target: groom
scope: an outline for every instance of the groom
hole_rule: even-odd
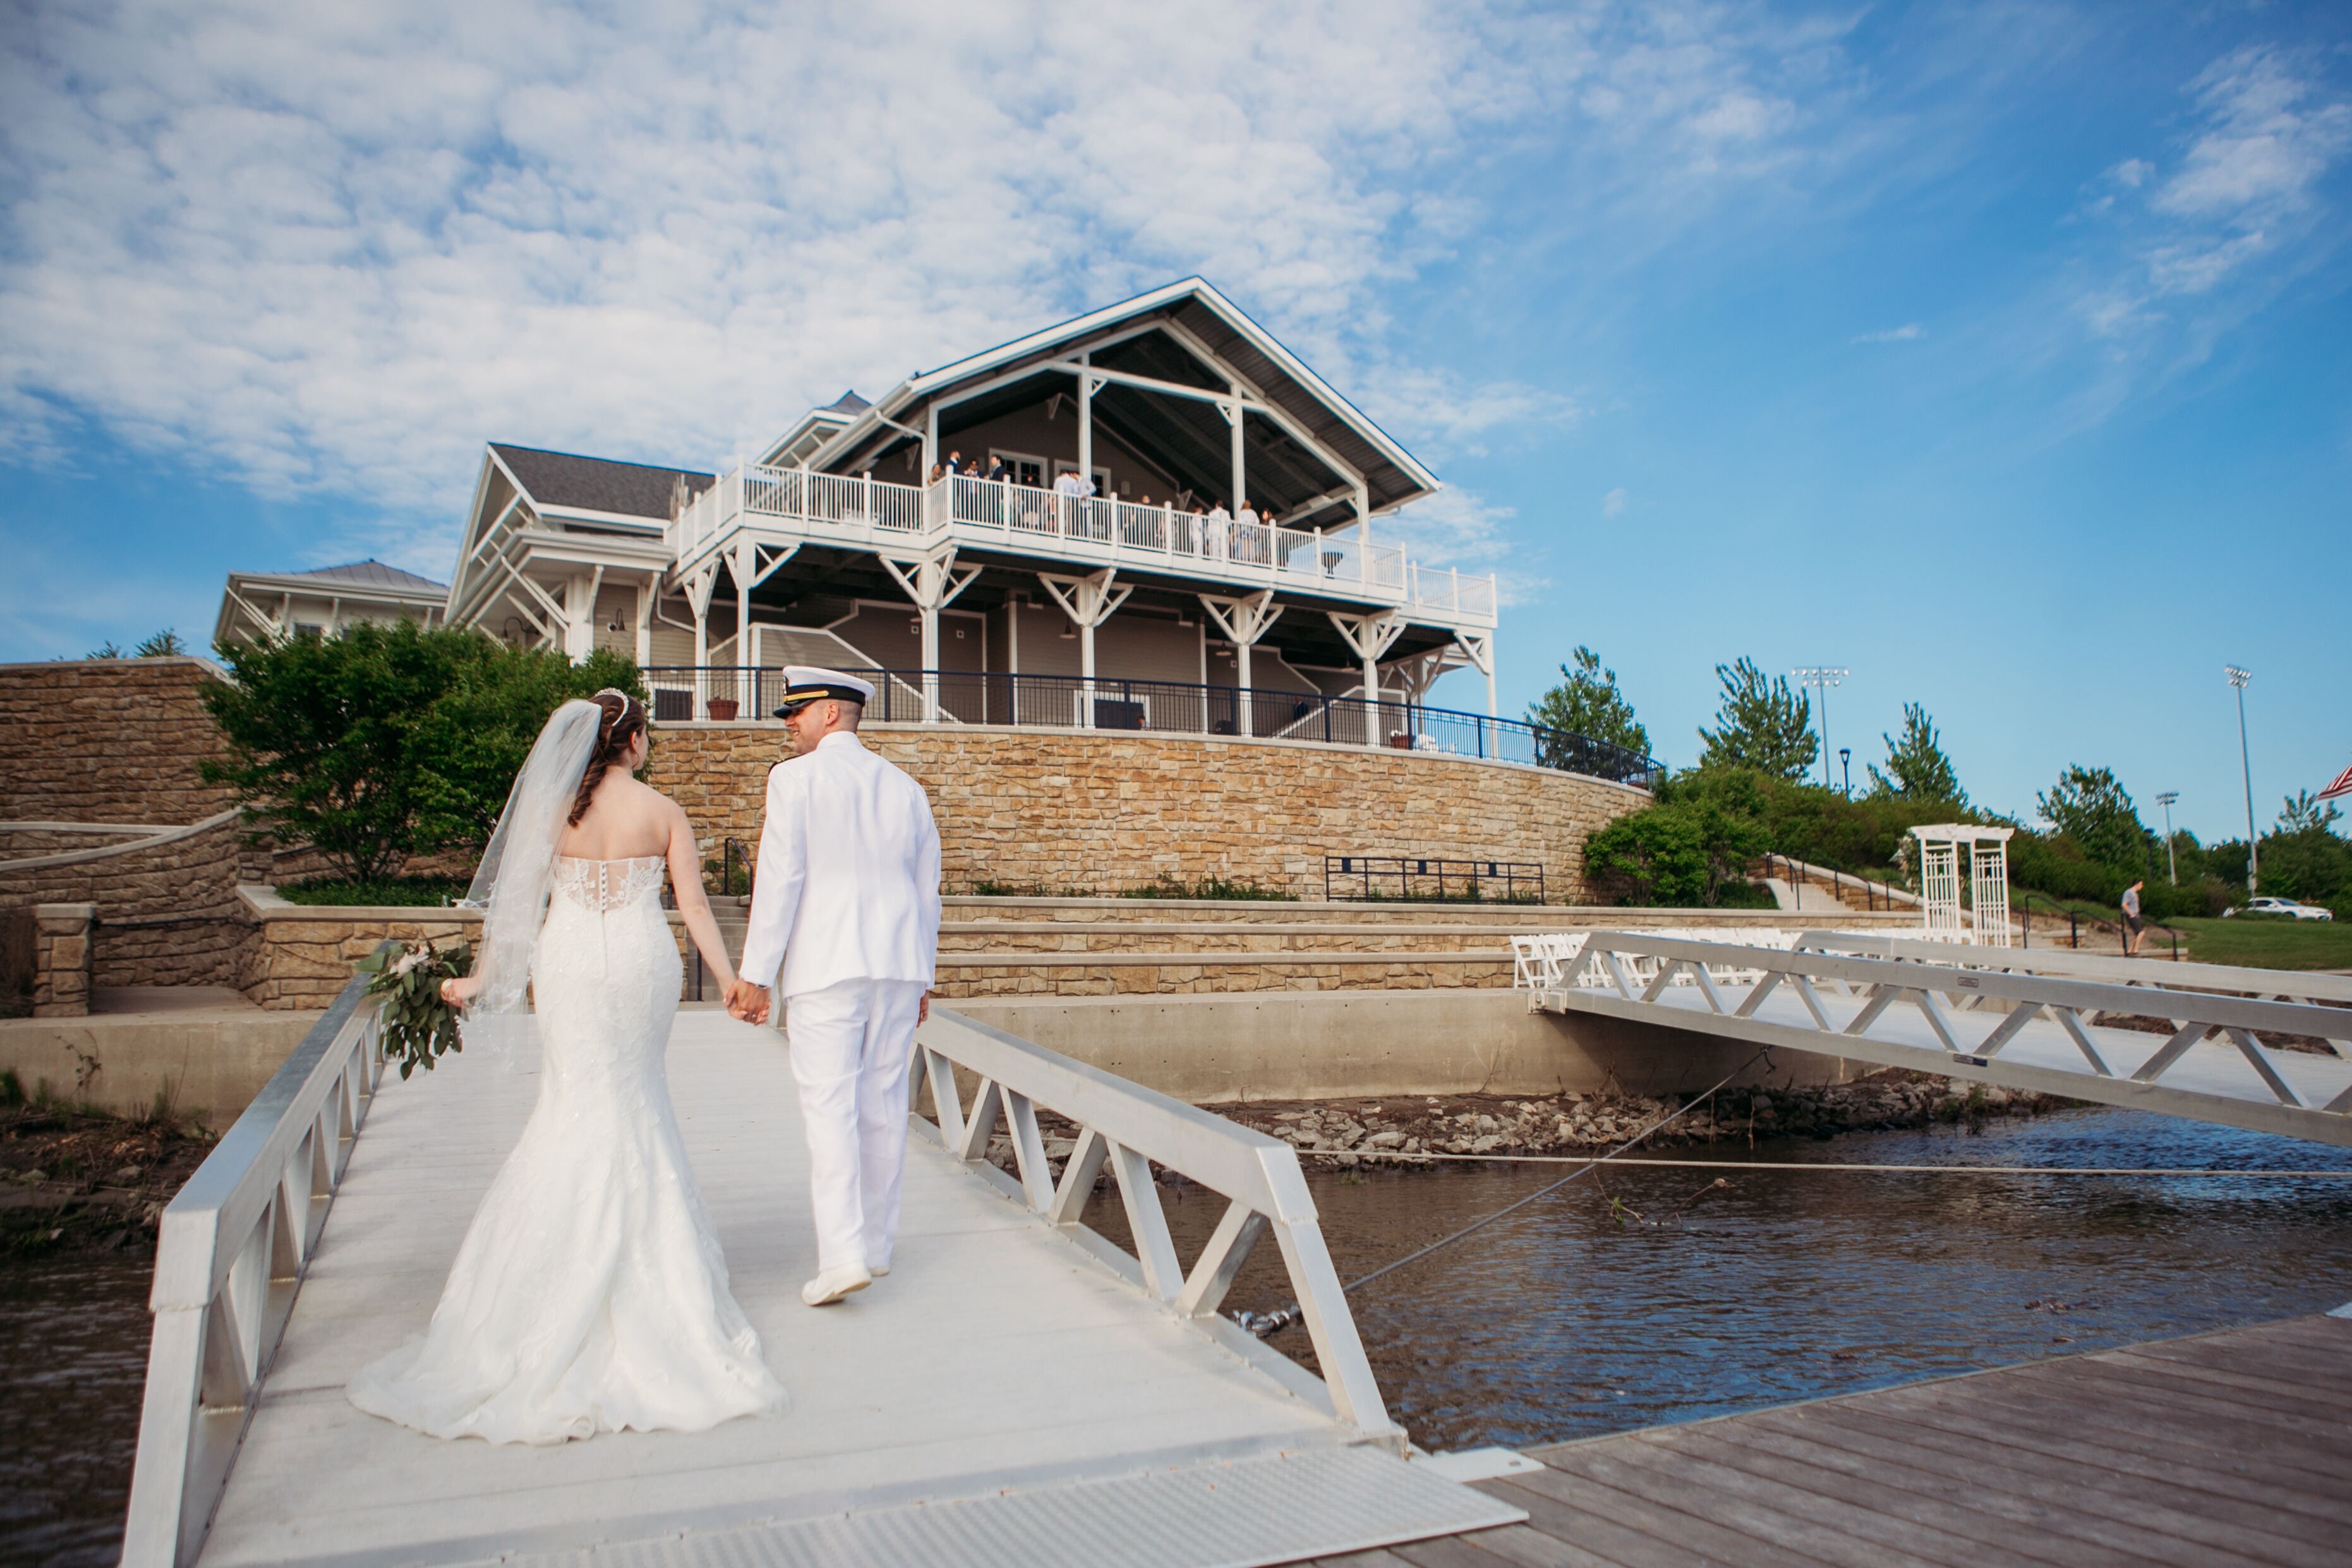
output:
[[[820,1271],[801,1292],[809,1306],[832,1304],[888,1272],[898,1218],[913,1032],[927,1016],[940,916],[940,847],[927,797],[915,780],[865,748],[856,732],[874,687],[856,676],[819,668],[788,667],[783,704],[774,711],[789,729],[794,754],[770,771],[747,940],[728,1008],[736,1017],[763,1024],[770,1017],[772,986],[784,996],[791,1059],[806,1124]]]

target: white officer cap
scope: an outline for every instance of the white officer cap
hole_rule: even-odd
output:
[[[875,688],[866,680],[845,672],[818,667],[786,666],[785,685],[782,705],[772,711],[774,717],[784,718],[810,701],[829,699],[866,705],[873,698]]]

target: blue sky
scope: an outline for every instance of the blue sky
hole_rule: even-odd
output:
[[[224,574],[377,556],[443,577],[484,439],[680,463],[721,463],[849,384],[873,395],[912,370],[1196,270],[1259,316],[1442,473],[1448,491],[1400,522],[1424,558],[1503,575],[1502,697],[1517,711],[1580,641],[1613,666],[1666,761],[1688,763],[1715,705],[1717,662],[1850,666],[1829,718],[1860,779],[1908,700],[1929,707],[1974,797],[2022,814],[2066,763],[2112,765],[2142,805],[2179,789],[2178,820],[2209,838],[2244,830],[2226,660],[2248,665],[2257,814],[2352,763],[2343,629],[2352,574],[2351,8],[2339,5],[1310,5],[1297,7],[810,6],[785,30],[740,10],[478,4],[0,7],[0,658],[47,658],[168,626],[208,634]],[[1439,699],[1475,707],[1475,677],[1453,676]]]

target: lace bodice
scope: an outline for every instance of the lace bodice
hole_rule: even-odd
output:
[[[604,860],[559,857],[555,860],[553,884],[556,892],[591,912],[606,912],[625,907],[660,890],[667,861],[661,856]]]

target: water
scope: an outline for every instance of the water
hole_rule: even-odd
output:
[[[1716,1177],[1708,1170],[1634,1168],[1597,1172],[1484,1231],[1352,1294],[1359,1329],[1393,1415],[1428,1447],[1537,1445],[2331,1309],[2352,1300],[2352,1181],[1724,1172],[1733,1188],[1701,1199],[1678,1225],[1654,1226],[1612,1217],[1612,1197],[1646,1217],[1663,1215]],[[2126,1111],[2090,1110],[1984,1125],[1759,1143],[1752,1158],[1796,1162],[2352,1170],[2352,1152]],[[1311,1178],[1326,1237],[1342,1280],[1351,1280],[1565,1175],[1559,1165],[1314,1174]],[[1271,1242],[1255,1252],[1227,1304],[1263,1311],[1291,1299]],[[1196,1190],[1166,1210],[1188,1260],[1216,1221],[1223,1201]],[[1116,1200],[1096,1202],[1088,1219],[1124,1239]],[[1307,1360],[1305,1331],[1290,1328],[1274,1342]],[[1713,1152],[1724,1161],[1752,1157],[1745,1145]]]
[[[105,1256],[0,1264],[0,1564],[97,1568],[117,1562],[135,1443],[149,1337],[149,1263]]]
[[[1472,1238],[1365,1288],[1354,1300],[1359,1326],[1392,1412],[1425,1446],[1533,1445],[2335,1308],[2352,1300],[2352,1182],[1726,1172],[1734,1187],[1699,1201],[1677,1226],[1617,1223],[1611,1199],[1656,1217],[1714,1178],[1705,1170],[1625,1169],[1591,1175]],[[0,1565],[112,1563],[129,1484],[147,1342],[145,1265],[91,1258],[0,1266]],[[2352,1169],[2352,1152],[2118,1110],[2093,1110],[1958,1129],[1846,1135],[1830,1142],[1764,1142],[1754,1156],[1792,1162]],[[1351,1279],[1558,1178],[1560,1166],[1315,1174],[1326,1236],[1343,1279]],[[1254,1255],[1229,1303],[1265,1310],[1289,1299],[1271,1242]],[[1196,1188],[1166,1207],[1186,1258],[1212,1229],[1223,1204]],[[1109,1235],[1123,1234],[1115,1198],[1092,1205],[1088,1218]],[[1292,1328],[1276,1342],[1305,1360],[1306,1335]]]

